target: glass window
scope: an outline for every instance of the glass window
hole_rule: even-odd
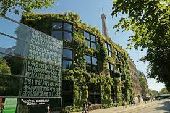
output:
[[[111,45],[106,42],[105,45],[105,46],[107,50],[107,55],[110,57],[112,57],[112,54]]]
[[[64,30],[71,31],[72,31],[72,25],[68,23],[64,23]]]
[[[92,70],[96,72],[98,71],[97,68],[98,70],[97,65],[92,65]]]
[[[93,35],[91,35],[91,41],[96,42],[96,37]]]
[[[73,53],[72,55],[72,50],[68,49],[63,49],[63,57],[68,59],[72,59]]]
[[[87,64],[91,64],[91,57],[86,55],[85,58]]]
[[[108,50],[112,51],[111,50],[111,46],[112,45],[108,44]]]
[[[84,32],[84,35],[86,39],[90,40],[90,34],[88,32]]]
[[[111,57],[112,57],[112,52],[110,51],[108,51],[108,56]]]
[[[67,60],[63,60],[63,69],[70,69],[71,65],[72,65],[72,61]]]
[[[86,40],[86,47],[87,45],[89,49],[90,47],[90,41],[88,40]]]
[[[113,64],[112,63],[110,66],[110,70],[112,70],[113,72],[114,68]]]
[[[96,72],[98,71],[97,61],[97,57],[96,59],[95,57],[86,55],[85,57],[86,63],[86,67],[87,71],[91,71]]]
[[[91,42],[91,48],[96,49],[96,43]]]
[[[94,57],[92,57],[92,65],[97,65],[97,59]]]
[[[57,22],[52,24],[52,29],[55,30],[62,30],[62,22]]]
[[[72,34],[73,33],[64,31],[64,40],[66,40],[71,42],[72,40]]]
[[[107,48],[107,43],[105,43],[105,48]]]
[[[54,37],[60,40],[62,40],[62,31],[52,31],[52,37]]]
[[[110,72],[110,75],[113,76],[114,70],[114,65],[108,62],[107,64],[107,68]]]

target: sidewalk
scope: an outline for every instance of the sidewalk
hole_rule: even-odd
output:
[[[88,112],[91,113],[127,113],[133,110],[134,111],[135,109],[135,111],[140,109],[155,105],[156,104],[160,101],[154,101],[152,102],[148,102],[145,104],[146,103],[141,103],[137,105],[130,105],[132,106],[129,105],[126,107],[121,106],[117,107],[113,107],[105,109],[99,109]],[[76,113],[83,113],[81,112],[73,112]]]

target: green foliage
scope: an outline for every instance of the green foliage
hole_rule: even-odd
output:
[[[162,94],[166,94],[170,93],[170,92],[168,92],[167,88],[162,88],[160,92],[159,91],[160,96]]]
[[[169,14],[170,16],[169,0],[118,0],[114,0],[113,5],[113,10],[112,15],[113,15],[117,16],[119,13],[128,14],[126,15],[120,19],[118,24],[113,27],[117,29],[118,30],[122,29],[126,30],[130,30],[133,31],[134,35],[130,37],[129,36],[130,43],[131,41],[131,46],[133,46],[136,48],[140,47],[148,49],[147,50],[147,55],[142,59],[148,61],[149,61],[149,69],[148,73],[150,78],[156,78],[157,80],[165,83],[168,89],[170,89],[170,74],[168,70],[169,70],[170,64],[170,27]]]
[[[125,50],[124,50],[118,45],[112,42],[111,39],[104,37],[97,28],[91,26],[81,22],[80,18],[77,14],[70,12],[71,13],[57,14],[46,14],[44,15],[40,14],[26,13],[24,14],[22,19],[22,23],[26,24],[36,29],[44,32],[45,33],[50,35],[51,31],[50,31],[52,23],[56,21],[57,20],[59,20],[72,23],[74,28],[73,35],[73,41],[71,42],[64,41],[64,46],[68,47],[73,49],[74,53],[74,62],[72,68],[63,70],[62,75],[62,79],[65,80],[70,80],[74,82],[74,87],[73,91],[74,95],[74,99],[73,106],[69,107],[70,112],[71,111],[75,111],[83,109],[81,107],[84,101],[87,100],[88,96],[88,84],[93,83],[101,86],[101,102],[103,107],[105,108],[110,107],[114,105],[113,101],[111,97],[111,86],[114,87],[115,91],[117,92],[116,97],[117,95],[117,101],[118,105],[122,105],[122,93],[121,86],[125,84],[120,82],[121,73],[117,71],[117,75],[116,73],[112,79],[109,74],[105,73],[108,72],[107,66],[107,62],[109,62],[116,66],[117,64],[121,70],[126,70],[127,73],[125,73],[124,72],[125,79],[128,78],[126,81],[126,90],[128,90],[126,96],[126,98],[130,98],[131,94],[130,89],[131,91],[131,78],[127,76],[131,76],[127,72],[129,71],[127,61],[129,57],[128,56]],[[98,64],[99,70],[97,73],[93,73],[87,72],[86,68],[86,64],[84,56],[85,54],[92,55],[96,54],[98,60]],[[85,43],[85,38],[83,35],[82,30],[84,30],[96,36],[98,42],[96,50],[91,48],[88,48],[86,44]],[[121,54],[120,61],[116,61],[116,57],[108,57],[107,54],[105,46],[105,42],[107,42],[112,45],[111,46],[113,50],[113,51],[117,51]],[[112,54],[115,55],[115,53]]]
[[[54,0],[32,0],[34,1],[30,0],[32,1],[24,0],[0,0],[1,7],[0,8],[0,15],[5,15],[9,10],[9,12],[14,11],[15,14],[19,14],[20,9],[22,9],[24,11],[29,12],[33,9],[39,9],[43,7],[47,7],[53,4],[54,2]]]
[[[8,66],[6,61],[1,58],[0,59],[0,74],[3,75],[10,75],[11,73],[10,67]]]
[[[148,95],[148,88],[147,81],[144,74],[141,72],[139,72],[139,79],[140,85],[142,89],[142,94],[146,96],[147,93]]]

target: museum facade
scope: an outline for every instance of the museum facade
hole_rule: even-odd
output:
[[[95,105],[100,105],[103,107],[108,107],[121,105],[125,102],[130,105],[134,97],[133,87],[132,82],[132,77],[130,74],[130,64],[131,60],[126,51],[120,46],[112,41],[110,37],[102,34],[98,29],[87,24],[82,22],[77,14],[72,13],[54,14],[41,14],[25,13],[22,17],[21,22],[26,25],[40,31],[57,39],[63,41],[62,71],[62,88],[61,94],[62,100],[62,104],[64,107],[69,106],[73,107],[75,109],[81,107],[84,101],[88,101]]]

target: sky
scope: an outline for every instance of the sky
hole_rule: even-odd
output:
[[[136,65],[137,69],[141,71],[146,75],[147,75],[147,68],[148,62],[145,62],[139,61],[140,58],[146,54],[146,50],[142,51],[131,49],[133,50],[126,49],[127,45],[128,44],[128,40],[127,42],[129,36],[133,35],[133,33],[129,31],[127,32],[117,32],[116,34],[114,29],[113,31],[113,27],[118,21],[122,15],[118,15],[118,17],[113,17],[111,16],[112,8],[112,0],[57,0],[52,6],[48,8],[44,8],[36,10],[33,11],[36,13],[57,13],[70,12],[74,12],[80,15],[82,21],[88,24],[98,28],[101,32],[102,30],[101,15],[103,12],[106,16],[106,22],[109,36],[111,37],[112,41],[113,41],[121,46],[128,51],[129,55],[133,60]],[[152,79],[147,79],[149,88],[153,90],[155,90],[160,91],[164,86],[164,84],[160,83],[156,83],[156,80]],[[7,15],[10,17],[16,20],[19,20],[20,16],[12,15]]]

